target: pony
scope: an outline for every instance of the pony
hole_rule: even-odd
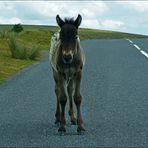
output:
[[[65,106],[68,99],[69,99],[69,113],[70,119],[72,124],[76,125],[77,123],[77,132],[81,132],[85,131],[85,129],[83,125],[83,122],[81,112],[81,107],[82,97],[80,91],[80,86],[82,75],[83,65],[84,67],[85,61],[85,55],[83,50],[81,46],[80,45],[80,40],[78,34],[78,27],[80,26],[82,19],[81,15],[79,14],[75,20],[72,18],[65,18],[63,21],[58,14],[56,17],[56,21],[58,25],[61,29],[53,35],[51,39],[51,44],[49,53],[49,57],[53,73],[53,77],[55,82],[55,92],[57,99],[57,104],[55,116],[56,120],[55,119],[55,124],[60,124],[58,131],[62,133],[66,132],[66,127],[65,129],[66,124],[65,115]],[[73,102],[74,100],[76,106],[77,112],[77,118],[75,117],[73,107]]]

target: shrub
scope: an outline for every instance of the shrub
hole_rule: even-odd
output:
[[[34,47],[30,48],[26,48],[26,47],[22,45],[17,43],[14,35],[13,35],[9,38],[9,42],[8,43],[12,58],[21,59],[26,59],[35,60],[40,56],[40,52],[38,48]]]
[[[16,40],[15,40],[14,36],[11,36],[9,39],[8,43],[11,54],[12,58],[18,58],[19,52],[16,44]]]
[[[21,24],[15,24],[12,29],[12,31],[13,31],[17,33],[22,32],[24,30]]]
[[[36,60],[39,56],[40,58],[40,52],[38,48],[36,47],[32,47],[34,48],[30,49],[29,59],[32,60]]]
[[[25,46],[19,45],[18,44],[19,55],[19,59],[23,59],[21,60],[26,59],[28,59],[28,55],[29,57],[28,52],[27,48],[23,47]]]

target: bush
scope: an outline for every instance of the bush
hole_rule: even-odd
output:
[[[13,31],[17,33],[22,32],[24,30],[21,24],[15,24],[12,29],[12,31]]]
[[[24,59],[36,60],[40,55],[40,52],[38,48],[34,47],[30,48],[26,48],[26,47],[22,45],[17,43],[14,35],[9,38],[9,42],[8,43],[12,58],[21,59],[23,60]]]
[[[32,60],[36,60],[39,56],[40,58],[40,52],[38,48],[34,47],[31,49],[30,48],[30,52],[29,59]]]
[[[14,37],[12,35],[9,39],[8,46],[9,44],[9,50],[10,48],[12,58],[18,58],[19,52],[17,48],[16,41]]]

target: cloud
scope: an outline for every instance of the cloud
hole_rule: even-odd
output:
[[[12,17],[9,21],[10,24],[13,24],[11,23],[15,24],[22,23],[21,19],[20,19],[16,17]]]
[[[85,21],[84,19],[82,23],[83,27],[88,28],[99,28],[99,26],[100,28],[99,23],[97,19],[86,19]]]
[[[6,17],[10,19],[14,17],[21,19],[23,23],[32,22],[38,22],[41,24],[50,24],[52,20],[52,24],[56,24],[55,17],[59,13],[62,18],[67,17],[74,17],[76,18],[78,14],[81,14],[83,18],[83,20],[90,19],[95,19],[103,14],[108,11],[108,8],[104,1],[92,1],[88,2],[84,1],[40,1],[17,1],[5,2],[1,1],[0,4],[0,8],[1,16]]]
[[[85,19],[84,21],[83,19],[82,26],[85,28],[94,28],[98,29],[113,30],[117,30],[121,28],[121,27],[125,27],[123,26],[126,24],[121,21],[117,20],[105,20],[91,19]]]
[[[101,22],[100,21],[101,27],[101,28],[108,29],[112,29],[110,30],[114,29],[113,30],[117,29],[125,24],[121,21],[111,20],[105,20]]]
[[[92,1],[88,2],[82,1],[65,1],[67,2],[61,1],[50,1],[42,2],[44,1],[41,1],[33,3],[30,4],[31,6],[34,10],[38,10],[41,13],[46,16],[54,16],[58,13],[65,17],[66,16],[75,16],[79,13],[85,16],[85,18],[87,17],[92,18],[96,16],[96,15],[100,15],[104,13],[104,12],[108,10],[108,8],[104,2],[102,1]],[[26,5],[26,2],[25,3]]]
[[[16,11],[15,11],[13,3],[9,2],[11,3],[0,1],[0,9],[1,15],[0,16],[4,18],[7,17],[5,18],[10,18],[11,16],[15,14]]]
[[[22,23],[22,20],[20,18],[14,17],[10,18],[6,18],[0,17],[0,24],[15,24]]]
[[[126,8],[133,10],[135,10],[141,12],[147,12],[148,10],[148,1],[118,1],[117,3],[121,5]]]

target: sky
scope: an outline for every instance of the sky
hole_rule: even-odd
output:
[[[107,1],[103,1],[98,1],[0,1],[0,24],[15,24],[19,23],[23,24],[46,25],[57,25],[55,18],[58,13],[61,18],[68,17],[72,17],[76,18],[78,14],[82,14],[82,22],[81,27],[86,28],[93,28],[98,29],[118,31],[131,33],[142,34],[148,35],[148,1],[114,1],[110,1],[112,0]]]

